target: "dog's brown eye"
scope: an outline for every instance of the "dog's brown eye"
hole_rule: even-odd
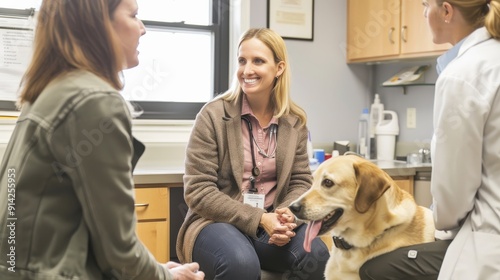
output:
[[[334,186],[334,182],[329,179],[324,179],[322,183],[322,185],[328,188],[332,188],[330,187]]]

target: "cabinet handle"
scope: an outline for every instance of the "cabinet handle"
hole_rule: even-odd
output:
[[[137,203],[133,205],[136,207],[148,207],[149,205],[149,203]]]
[[[401,29],[401,35],[402,41],[406,43],[407,42],[406,35],[407,26],[403,26]]]
[[[388,38],[391,44],[393,44],[396,42],[393,39],[393,34],[395,30],[395,28],[393,27],[391,27],[388,34]]]

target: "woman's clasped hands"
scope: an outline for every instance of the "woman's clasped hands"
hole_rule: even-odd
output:
[[[295,222],[295,217],[288,208],[278,208],[275,212],[271,213],[264,213],[261,218],[260,225],[268,234],[270,236],[269,240],[269,244],[273,244],[279,246],[283,246],[287,244],[296,234],[293,230],[298,226]]]

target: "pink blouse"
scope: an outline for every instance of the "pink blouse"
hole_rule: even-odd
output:
[[[259,194],[265,194],[265,208],[272,206],[276,193],[276,188],[274,188],[277,182],[276,169],[276,162],[275,157],[268,158],[259,153],[258,147],[254,143],[254,153],[256,165],[260,170],[260,174],[256,177],[255,186],[257,189]],[[273,117],[270,122],[266,127],[261,127],[257,119],[254,115],[248,103],[246,96],[244,94],[242,105],[242,116],[248,114],[253,129],[253,133],[255,140],[260,148],[267,154],[272,154],[276,146],[273,135],[271,142],[270,136],[271,124],[278,124],[278,119]],[[249,129],[246,121],[243,119],[241,124],[244,153],[244,169],[242,187],[242,193],[246,193],[251,188],[249,179],[252,174],[253,165],[252,160],[250,144],[251,139],[250,138]]]

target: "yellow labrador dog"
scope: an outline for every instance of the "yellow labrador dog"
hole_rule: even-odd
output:
[[[314,179],[312,188],[291,204],[289,208],[300,219],[309,221],[304,245],[305,251],[310,251],[311,242],[317,236],[333,236],[334,242],[326,268],[325,275],[327,280],[342,280],[359,279],[358,272],[364,262],[374,257],[401,247],[421,243],[429,242],[434,240],[434,225],[431,210],[417,205],[411,195],[397,186],[390,176],[374,164],[356,155],[345,155],[330,159],[321,164],[313,174]]]

